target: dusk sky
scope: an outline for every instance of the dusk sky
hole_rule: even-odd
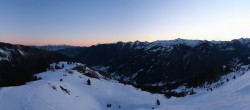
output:
[[[99,43],[108,43],[120,41],[134,41],[136,40],[145,41],[166,40],[179,38],[188,39],[215,40],[230,40],[240,38],[246,38],[250,37],[250,0],[0,0],[0,42],[5,42],[17,44],[34,45],[62,44],[86,46]]]

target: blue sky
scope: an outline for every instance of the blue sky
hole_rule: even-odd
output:
[[[165,40],[178,38],[191,39],[222,40],[229,40],[244,37],[250,37],[250,1],[248,0],[0,0],[0,38],[2,42],[6,42],[13,43],[31,45],[61,44],[78,45],[90,45],[98,43],[107,43],[119,41],[136,41],[134,40],[146,41]]]

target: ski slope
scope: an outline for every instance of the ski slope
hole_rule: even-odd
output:
[[[163,95],[157,94],[153,94],[139,90],[129,85],[121,84],[115,81],[109,81],[102,79],[98,79],[90,78],[76,71],[73,71],[73,74],[69,74],[65,69],[70,69],[78,65],[76,64],[69,64],[69,65],[65,62],[60,62],[60,65],[63,64],[65,65],[64,69],[61,69],[53,71],[49,70],[45,72],[37,74],[37,76],[42,78],[42,80],[27,83],[26,85],[14,87],[8,87],[0,88],[0,110],[152,110],[152,108],[159,110],[248,110],[250,107],[250,72],[247,72],[243,75],[238,77],[234,80],[231,80],[219,88],[217,88],[212,91],[201,91],[194,95],[183,97],[185,98],[176,98],[166,99]],[[159,99],[161,104],[160,106],[156,105],[156,100]],[[87,81],[89,78],[91,82],[91,85],[87,85]],[[62,90],[60,86],[69,91],[68,93]],[[108,109],[107,104],[113,105]]]

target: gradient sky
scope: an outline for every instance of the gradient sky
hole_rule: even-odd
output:
[[[0,41],[18,44],[33,45],[59,44],[78,45],[83,46],[101,43],[107,43],[121,41],[134,41],[136,40],[145,41],[166,40],[178,38],[189,39],[216,40],[229,40],[243,37],[244,38],[250,37],[250,0],[0,0]]]

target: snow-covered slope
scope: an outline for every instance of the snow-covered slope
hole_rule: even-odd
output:
[[[11,60],[10,57],[10,52],[6,51],[2,49],[0,49],[0,55],[1,53],[0,57],[0,61],[3,60],[7,60],[7,61]]]
[[[37,76],[42,78],[42,80],[31,82],[27,84],[22,86],[14,87],[1,88],[0,93],[0,109],[3,110],[106,110],[104,109],[112,110],[116,110],[120,107],[121,110],[128,110],[143,109],[141,110],[150,109],[156,106],[156,99],[159,98],[163,99],[164,97],[160,95],[153,95],[149,93],[140,91],[131,86],[121,84],[114,81],[109,81],[102,79],[98,79],[90,78],[76,71],[73,71],[73,74],[69,74],[65,69],[70,69],[76,66],[76,64],[67,65],[64,61],[65,68],[59,70],[53,71],[49,71],[42,73],[38,74]],[[60,86],[70,91],[69,94],[63,91]],[[87,85],[87,81],[89,78],[91,82],[91,86]],[[112,104],[112,108],[106,108],[107,104]],[[60,81],[61,78],[64,81]]]
[[[50,70],[46,72],[40,73],[37,76],[42,78],[42,80],[34,81],[22,86],[12,87],[0,88],[0,109],[3,110],[120,110],[149,110],[153,108],[160,110],[248,110],[250,107],[250,72],[247,72],[243,75],[239,76],[235,79],[228,82],[219,88],[217,88],[212,91],[201,91],[194,95],[183,97],[185,98],[174,98],[166,99],[163,95],[144,92],[128,85],[121,84],[115,81],[109,81],[102,79],[97,79],[88,77],[76,71],[72,70],[73,74],[68,73],[70,69],[78,65],[76,64],[68,64],[65,62],[61,62],[60,65],[63,63],[65,65],[64,69],[55,70],[55,71]],[[161,104],[160,106],[156,106],[156,100],[159,99]],[[87,81],[89,78],[91,82],[91,85],[87,85]],[[111,104],[111,108],[107,108],[107,104]]]
[[[0,44],[0,61],[11,61],[13,59],[13,55],[16,54],[23,56],[26,54],[22,49],[24,48],[20,46],[13,47],[15,46],[8,48],[4,46],[1,46],[1,42]]]

